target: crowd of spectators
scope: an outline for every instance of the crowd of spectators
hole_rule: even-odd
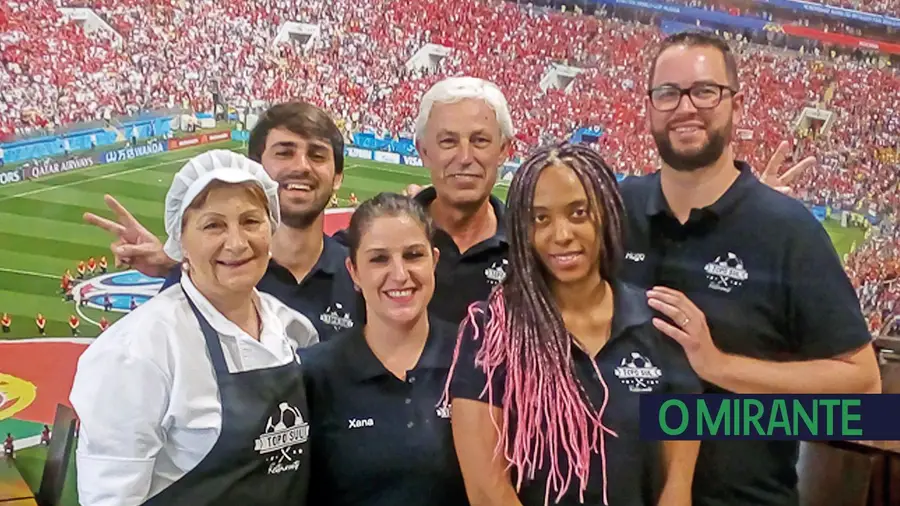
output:
[[[89,7],[114,31],[85,32],[82,26],[60,14],[56,0],[17,0],[0,3],[0,138],[77,122],[100,120],[148,109],[183,107],[198,112],[211,110],[213,89],[229,104],[238,107],[294,99],[310,100],[332,112],[348,129],[394,136],[411,135],[418,99],[435,82],[446,75],[475,75],[496,82],[508,97],[518,131],[515,149],[522,155],[535,145],[562,138],[580,126],[600,126],[605,132],[598,147],[619,171],[632,174],[653,171],[659,163],[646,124],[645,95],[649,55],[663,34],[655,27],[608,18],[550,11],[529,5],[491,0],[248,0],[236,3],[207,0],[63,0],[66,7]],[[793,141],[795,161],[814,153],[820,162],[794,185],[800,197],[809,202],[886,217],[880,233],[871,233],[847,259],[847,267],[874,327],[885,324],[900,311],[894,307],[900,234],[891,221],[900,203],[899,152],[900,143],[900,78],[896,71],[881,69],[844,57],[825,60],[736,41],[747,111],[738,129],[737,155],[761,169],[781,140]],[[409,69],[406,64],[428,42],[450,48],[449,55],[432,70]],[[541,81],[552,65],[579,67],[580,73],[567,90],[542,90]],[[835,113],[826,133],[797,130],[798,120],[805,107],[818,107]],[[287,20],[311,24],[319,33],[308,41],[275,42]],[[897,9],[897,0],[866,2],[869,8]]]

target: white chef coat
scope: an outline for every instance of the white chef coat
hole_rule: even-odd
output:
[[[296,349],[318,343],[317,331],[308,319],[267,294],[257,292],[262,328],[258,342],[217,311],[198,291],[186,275],[179,283],[165,290],[113,325],[88,347],[79,360],[70,400],[80,419],[80,431],[76,456],[80,504],[84,506],[120,506],[139,505],[169,486],[199,464],[214,446],[221,429],[221,404],[214,371],[199,324],[186,299],[185,292],[219,335],[229,372],[237,372],[276,367],[297,359]]]

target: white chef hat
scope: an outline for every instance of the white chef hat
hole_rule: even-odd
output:
[[[166,197],[165,206],[165,228],[168,235],[164,250],[167,255],[177,261],[183,260],[181,237],[184,213],[197,196],[214,180],[235,184],[249,182],[257,183],[264,191],[268,200],[270,220],[273,232],[280,222],[280,213],[278,199],[278,184],[271,179],[260,164],[246,157],[228,150],[212,150],[192,158],[175,176]]]

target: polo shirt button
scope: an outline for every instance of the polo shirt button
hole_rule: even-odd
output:
[[[410,398],[406,398],[405,400],[405,404],[409,404],[411,403],[411,399]]]
[[[410,421],[409,423],[408,421],[407,427],[410,428],[414,427],[414,422]]]
[[[414,376],[410,376],[408,380],[409,383],[415,383],[416,378]]]

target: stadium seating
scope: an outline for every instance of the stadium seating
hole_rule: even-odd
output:
[[[214,81],[226,102],[239,106],[258,100],[271,102],[301,98],[330,110],[361,143],[387,144],[408,152],[419,97],[437,80],[447,75],[476,75],[496,82],[507,95],[518,132],[516,149],[522,155],[535,145],[566,136],[584,125],[601,125],[605,132],[596,145],[621,173],[639,174],[655,170],[658,158],[646,126],[645,98],[648,58],[661,35],[659,28],[607,18],[563,13],[509,2],[464,0],[248,0],[236,3],[205,0],[64,0],[64,5],[90,7],[125,38],[121,45],[105,34],[88,34],[58,13],[52,0],[29,0],[26,4],[0,3],[0,138],[73,122],[97,120],[147,109],[185,106],[196,111],[209,111]],[[873,325],[878,328],[900,312],[895,306],[900,232],[893,224],[900,197],[898,142],[900,135],[900,78],[895,70],[875,68],[844,56],[823,61],[736,41],[747,104],[745,120],[738,127],[749,134],[737,142],[738,155],[760,169],[782,139],[794,140],[794,160],[814,153],[821,162],[795,185],[800,197],[811,203],[876,214],[883,220],[882,232],[859,245],[846,264]],[[819,103],[838,114],[829,136],[797,135],[793,128],[801,110]],[[288,20],[314,23],[322,30],[311,47],[273,44],[279,28]],[[434,72],[406,69],[405,62],[427,42],[453,49]],[[561,63],[584,69],[567,93],[556,89],[541,91],[540,81],[551,65]],[[898,13],[898,0],[830,0],[834,4]]]

